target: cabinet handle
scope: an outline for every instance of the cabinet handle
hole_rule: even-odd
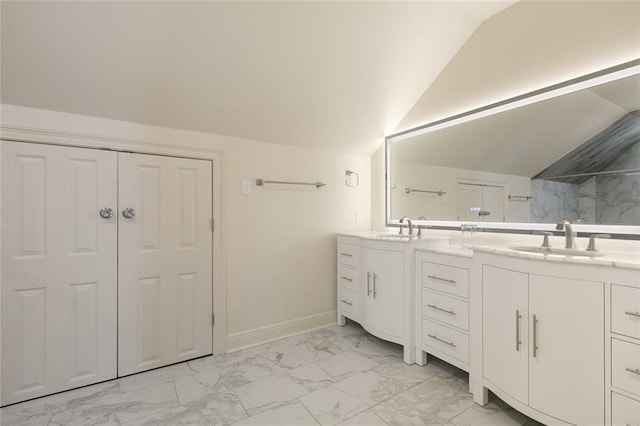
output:
[[[626,371],[639,375],[640,375],[640,369],[636,368],[635,369],[631,368],[625,368]]]
[[[340,278],[346,281],[352,282],[353,280],[353,279],[343,276],[340,277]]]
[[[637,312],[625,311],[625,314],[636,317],[640,317],[640,312]]]
[[[344,253],[339,253],[343,256],[349,257],[353,257],[353,256],[352,254]]]
[[[428,338],[429,337],[440,342],[448,345],[455,348],[456,347],[455,343],[451,342],[449,342],[440,338],[435,335],[428,334]]]
[[[538,321],[536,316],[534,313],[533,318],[533,357],[535,358],[537,355],[538,346],[537,345],[537,329]]]
[[[454,280],[449,279],[441,278],[440,277],[431,275],[427,275],[428,278],[437,280],[454,284],[457,282]]]
[[[456,315],[456,313],[455,312],[451,310],[447,310],[440,307],[436,305],[427,304],[428,307],[439,311],[447,313],[452,315]]]
[[[369,296],[371,293],[370,287],[370,283],[371,273],[369,272],[367,272],[367,295]]]
[[[103,207],[99,212],[100,217],[104,219],[108,219],[112,217],[113,217],[114,213],[113,209],[112,209],[108,207]]]
[[[350,306],[354,305],[353,304],[353,303],[343,299],[341,299],[341,303],[342,302]]]
[[[123,209],[122,214],[124,218],[128,219],[132,219],[135,217],[136,213],[134,209],[129,207]]]
[[[376,287],[376,281],[377,277],[376,273],[373,273],[373,296],[375,299],[378,293]]]
[[[516,351],[519,351],[520,344],[523,342],[520,339],[520,320],[522,317],[522,315],[520,315],[518,310],[516,310]]]

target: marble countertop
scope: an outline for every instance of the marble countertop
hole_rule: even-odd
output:
[[[458,244],[452,243],[450,237],[446,236],[425,234],[422,238],[404,236],[400,238],[396,232],[374,231],[339,232],[339,235],[361,238],[378,241],[404,243],[411,249],[461,257],[472,258],[474,251],[519,258],[578,264],[607,266],[640,270],[640,252],[615,251],[611,250],[601,250],[598,257],[588,257],[585,251],[585,256],[574,256],[559,254],[533,253],[514,250],[510,247],[528,245],[523,241],[517,243],[477,244],[471,248],[463,248]],[[531,248],[536,245],[530,243]]]
[[[572,256],[553,254],[531,253],[514,250],[507,246],[484,246],[480,245],[472,247],[474,251],[489,253],[506,256],[529,259],[579,264],[607,266],[634,269],[640,270],[640,253],[605,251],[599,252],[603,255],[596,257],[576,256]]]
[[[473,251],[469,248],[464,248],[457,246],[452,246],[440,248],[417,248],[416,250],[432,253],[442,254],[455,256],[469,258],[473,258]]]
[[[391,242],[396,242],[409,244],[418,248],[422,244],[442,243],[437,246],[448,247],[450,238],[445,236],[437,236],[423,235],[420,239],[415,235],[411,236],[405,235],[401,237],[396,233],[381,231],[356,231],[354,232],[342,232],[338,235],[362,238],[378,241]]]

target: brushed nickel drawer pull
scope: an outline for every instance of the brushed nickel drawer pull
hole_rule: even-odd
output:
[[[439,311],[453,315],[457,315],[456,314],[455,312],[451,310],[447,310],[440,307],[436,305],[427,304],[428,307]]]
[[[436,340],[440,342],[448,345],[455,348],[456,347],[455,343],[451,342],[449,342],[440,338],[435,335],[428,334],[428,338],[429,337]]]
[[[346,281],[352,282],[353,280],[353,279],[343,276],[340,277],[340,278]]]
[[[343,299],[341,299],[341,303],[342,302],[350,306],[354,305],[353,304],[353,303]]]
[[[376,298],[377,294],[378,294],[376,286],[377,274],[375,273],[373,273],[373,297]]]
[[[539,322],[536,315],[534,313],[533,318],[533,357],[536,358],[538,349],[538,337],[537,333],[538,329],[538,322]]]
[[[640,375],[640,369],[636,368],[635,369],[629,368],[628,367],[624,369],[627,371],[638,375]]]
[[[353,257],[353,254],[344,253],[340,253],[342,256]]]
[[[428,278],[436,280],[450,283],[455,284],[456,282],[455,280],[447,279],[432,275],[427,275]]]
[[[519,351],[520,344],[522,344],[522,342],[520,339],[520,320],[522,317],[522,315],[520,315],[518,310],[516,310],[516,351]]]
[[[371,293],[370,284],[371,273],[369,272],[367,272],[367,295],[368,297]]]
[[[625,314],[628,315],[636,317],[640,317],[640,312],[637,312],[625,311]]]

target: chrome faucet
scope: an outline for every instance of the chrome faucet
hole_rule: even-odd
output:
[[[406,218],[406,220],[408,224],[408,235],[410,235],[411,236],[413,232],[413,227],[412,222],[410,218],[406,216],[405,216],[399,220],[400,228],[399,234],[402,235],[403,233],[403,229],[402,225]]]
[[[570,249],[576,249],[575,239],[574,241],[575,234],[573,230],[570,222],[566,220],[561,220],[563,221],[558,222],[556,226],[556,230],[564,230],[565,234],[565,248]]]
[[[426,225],[422,226],[421,225],[417,225],[418,230],[417,235],[418,238],[421,238],[422,235],[421,232],[423,228],[427,228],[427,226]],[[426,222],[427,218],[424,216],[420,216],[419,218],[418,216],[418,220],[425,220]]]

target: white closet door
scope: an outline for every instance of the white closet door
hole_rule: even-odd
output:
[[[147,155],[120,153],[119,158],[119,219],[118,366],[119,375],[125,375],[178,362],[212,353],[212,233],[211,229],[212,207],[212,173],[210,161]],[[126,209],[132,209],[133,217],[125,218]]]
[[[88,149],[2,141],[2,284],[1,293],[2,323],[1,346],[2,368],[2,405],[16,402],[116,377],[117,211],[117,155],[113,152]],[[113,209],[114,217],[102,218],[99,211],[105,207]]]
[[[482,219],[478,214],[482,207],[482,186],[476,185],[458,183],[456,187],[455,201],[456,219],[463,221],[478,221]]]
[[[483,189],[483,210],[490,213],[488,215],[483,217],[481,220],[491,222],[505,222],[504,207],[504,188],[495,186],[485,186]]]

